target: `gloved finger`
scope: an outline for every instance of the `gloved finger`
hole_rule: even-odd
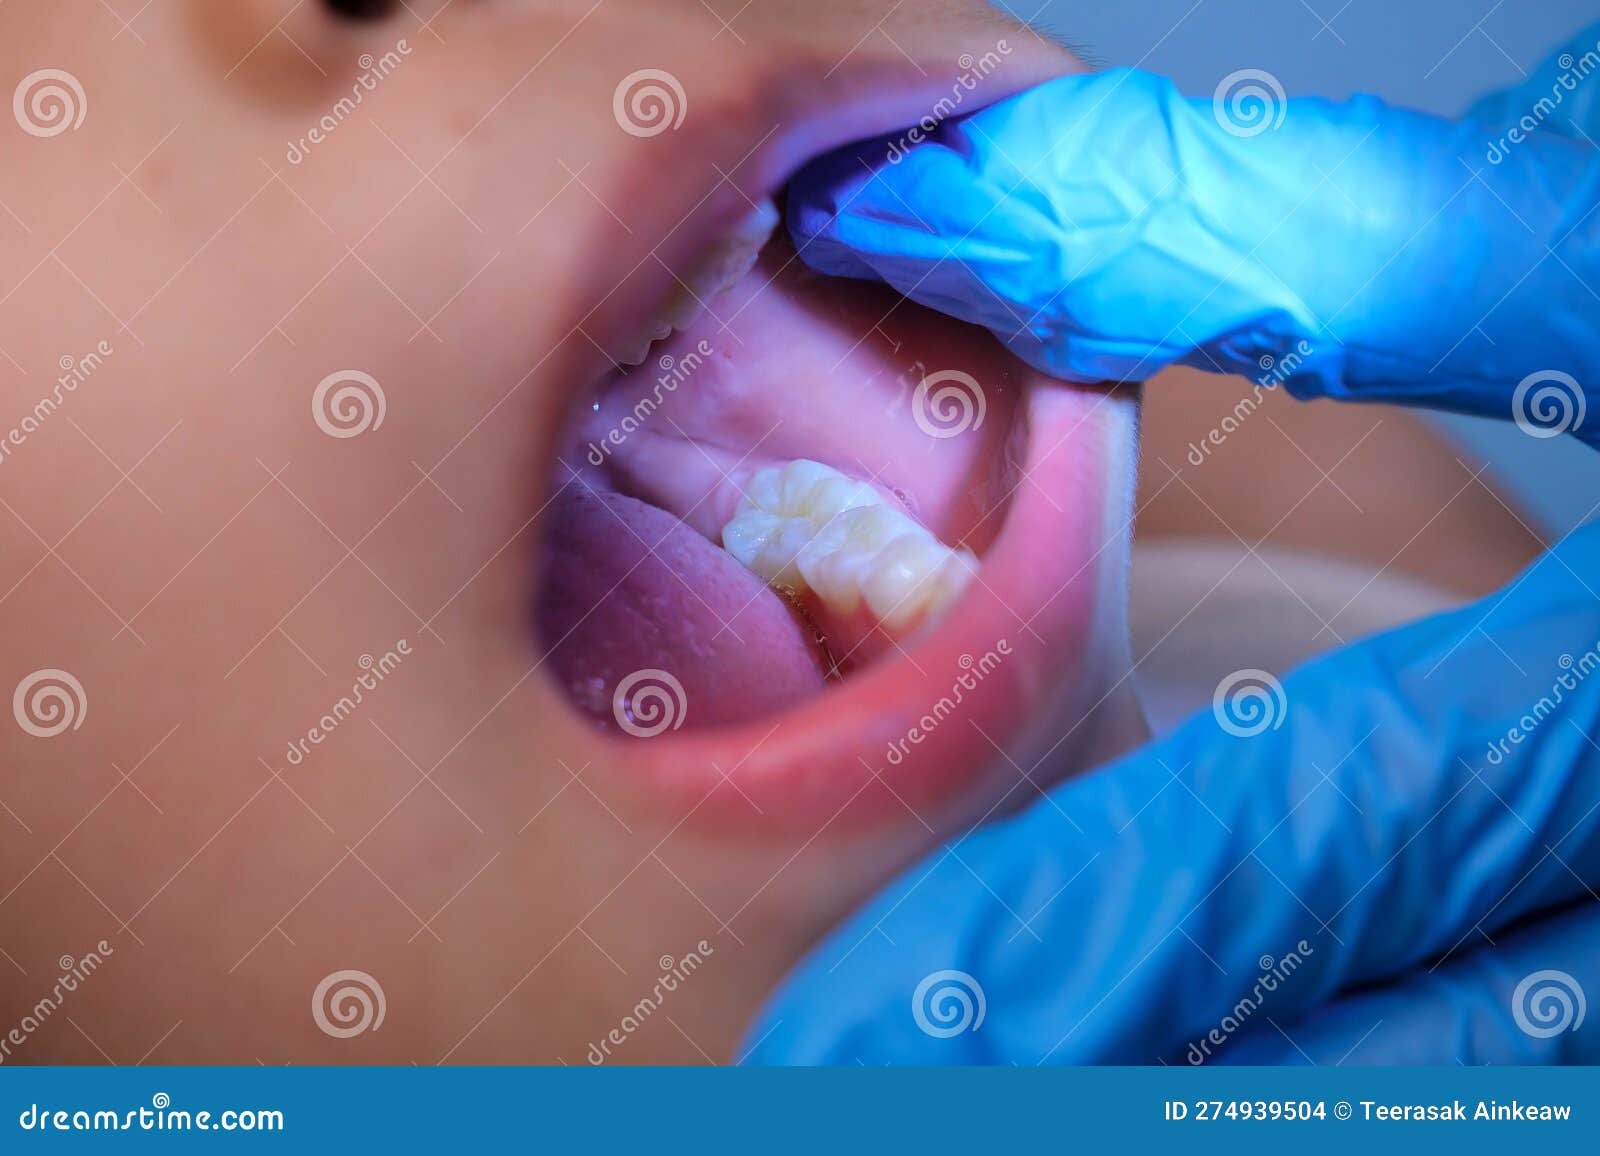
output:
[[[1144,309],[1124,309],[1135,289],[1163,294],[1172,308],[1183,298],[1198,299],[1194,276],[1210,291],[1225,253],[1198,252],[1191,257],[1193,277],[1170,280],[1182,260],[1167,244],[1175,229],[1188,229],[1182,244],[1208,244],[1184,222],[1165,220],[1154,193],[1172,178],[1171,158],[1162,147],[1172,90],[1164,81],[1139,73],[1122,71],[1056,81],[938,129],[929,140],[905,151],[869,141],[814,161],[790,182],[787,204],[788,224],[802,260],[822,273],[881,280],[923,304],[990,329],[1025,360],[1056,376],[1084,382],[1145,377],[1186,353],[1191,345]],[[1112,170],[1126,175],[1111,183],[1099,176]]]
[[[1356,644],[1240,697],[1259,672],[1245,671],[1217,691],[1216,706],[1164,740],[1061,788],[1015,819],[980,829],[909,872],[816,949],[777,994],[750,1033],[756,1061],[900,1063],[1174,1061],[1246,993],[1267,962],[1294,959],[1293,979],[1275,994],[1276,1014],[1292,1019],[1357,986],[1392,980],[1481,930],[1488,935],[1600,885],[1600,749],[1592,740],[1600,710],[1600,602],[1586,577],[1600,572],[1600,526],[1569,537],[1493,599]]]
[[[1587,1021],[1589,993],[1600,993],[1600,902],[1586,897],[1571,909],[1539,920],[1486,946],[1475,932],[1460,954],[1381,989],[1343,998],[1299,1021],[1281,1022],[1273,1013],[1270,992],[1250,1000],[1243,1020],[1229,1013],[1246,1030],[1234,1039],[1218,1028],[1192,1043],[1184,1058],[1197,1065],[1214,1057],[1224,1063],[1261,1064],[1374,1065],[1593,1064],[1600,1061],[1600,1031]]]
[[[1589,141],[1600,128],[1600,94],[1587,81],[1600,71],[1600,21],[1573,35],[1522,81],[1510,88],[1483,97],[1470,108],[1464,119],[1483,129],[1483,153],[1493,164],[1522,142],[1522,135],[1540,130]]]
[[[826,157],[801,172],[790,185],[787,220],[805,262],[826,273],[881,279],[917,301],[990,328],[1019,356],[1044,372],[1077,381],[1142,379],[1175,362],[1246,375],[1300,394],[1427,404],[1569,429],[1593,438],[1600,425],[1578,421],[1600,379],[1600,321],[1589,286],[1600,285],[1600,250],[1590,216],[1600,184],[1596,149],[1552,134],[1537,134],[1497,166],[1482,160],[1481,130],[1360,98],[1339,105],[1311,98],[1282,102],[1264,88],[1254,121],[1231,99],[1185,100],[1162,78],[1122,70],[1057,80],[939,128],[910,150],[869,143]],[[1539,407],[1518,386],[1543,370],[1565,376],[1539,385]]]

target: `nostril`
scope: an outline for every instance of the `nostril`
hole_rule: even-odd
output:
[[[329,11],[341,17],[356,20],[375,20],[390,16],[399,6],[399,0],[323,0]]]

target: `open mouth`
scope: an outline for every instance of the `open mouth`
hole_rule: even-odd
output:
[[[535,622],[545,673],[596,743],[618,745],[613,763],[646,789],[673,794],[686,810],[816,827],[851,807],[865,815],[908,810],[924,822],[996,797],[1023,804],[1053,771],[1034,769],[1040,749],[1092,747],[1108,688],[1096,680],[1124,643],[1119,540],[1126,526],[1132,427],[1125,398],[1046,380],[1010,356],[991,336],[906,301],[882,286],[825,278],[803,266],[770,203],[759,202],[706,249],[638,340],[613,354],[614,370],[572,402],[555,453],[541,523]]]
[[[649,351],[640,366],[615,373],[578,414],[557,465],[540,624],[555,668],[574,702],[602,727],[636,735],[660,722],[676,728],[750,722],[768,716],[915,646],[983,576],[978,555],[991,544],[1022,471],[1015,454],[1025,440],[1015,374],[980,382],[970,361],[935,371],[922,358],[936,352],[893,335],[927,325],[884,315],[882,292],[829,280],[805,270],[786,238],[751,240],[750,262],[682,330]],[[675,681],[688,702],[675,710],[659,696]],[[626,676],[644,669],[662,673],[631,693]],[[751,214],[768,234],[777,214],[763,207]]]

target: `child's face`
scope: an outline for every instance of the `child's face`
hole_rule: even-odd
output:
[[[839,457],[977,523],[984,576],[950,620],[791,710],[641,740],[601,730],[573,703],[572,658],[549,660],[541,599],[550,586],[582,587],[540,536],[570,487],[621,483],[563,471],[591,391],[697,256],[798,163],[830,147],[917,121],[958,88],[976,105],[1075,67],[1069,57],[975,2],[916,6],[853,0],[410,0],[386,17],[356,23],[313,1],[9,0],[0,78],[22,90],[0,165],[0,687],[22,691],[0,738],[0,1032],[52,989],[59,958],[111,948],[68,1011],[10,1049],[18,1059],[101,1062],[582,1061],[676,960],[705,957],[662,1015],[602,1051],[616,1061],[725,1059],[757,1000],[817,934],[955,824],[1032,800],[1038,785],[1108,750],[1122,722],[1121,582],[1133,414],[1130,400],[1040,386],[989,339],[863,286],[818,284],[776,248],[695,333],[728,354],[716,398],[739,397],[735,421],[689,381],[664,412],[697,456]],[[917,441],[904,407],[922,373],[957,368],[986,384],[983,436]],[[369,973],[387,1000],[382,1031],[335,1039],[307,1007],[320,980],[343,969]],[[655,133],[617,92],[644,68],[666,72],[682,91],[682,123]],[[638,451],[671,440],[660,425],[620,458],[645,490],[707,473]],[[1001,640],[1004,663],[931,731],[924,717]],[[963,478],[1000,477],[1004,509],[962,512]],[[1049,717],[1068,738],[1039,769],[1023,735]],[[717,713],[699,695],[718,675],[682,667],[690,722]],[[988,52],[999,64],[967,90],[957,80]],[[677,492],[657,504],[686,517],[698,499]]]

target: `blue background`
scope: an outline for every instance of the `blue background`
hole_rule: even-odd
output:
[[[1482,93],[1516,84],[1565,39],[1600,18],[1598,0],[1298,0],[1130,0],[1093,4],[1077,0],[1001,0],[1000,6],[1083,49],[1093,62],[1108,66],[1134,66],[1168,75],[1191,95],[1210,96],[1220,78],[1239,68],[1259,68],[1275,74],[1289,94],[1340,97],[1367,91],[1394,102],[1445,115],[1460,113]],[[1600,497],[1600,457],[1570,438],[1535,442],[1507,424],[1451,416],[1437,419],[1463,449],[1463,459],[1487,463],[1552,535],[1568,531]]]

